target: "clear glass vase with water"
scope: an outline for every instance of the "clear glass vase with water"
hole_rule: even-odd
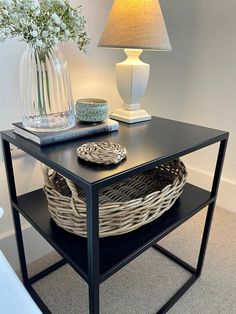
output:
[[[40,132],[48,132],[59,131],[71,128],[75,125],[76,121],[74,110],[74,105],[70,80],[66,62],[59,48],[54,48],[49,51],[28,46],[22,57],[20,67],[20,90],[22,113],[22,118],[23,126],[30,130]]]

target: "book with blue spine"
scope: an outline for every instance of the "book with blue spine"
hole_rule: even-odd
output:
[[[104,120],[106,121],[95,123],[90,123],[78,122],[75,127],[70,129],[56,132],[38,132],[29,130],[24,127],[22,122],[13,123],[14,127],[14,133],[41,146],[43,146],[55,143],[67,141],[84,137],[86,137],[102,133],[106,133],[116,131],[119,129],[119,124],[117,121],[110,119]]]

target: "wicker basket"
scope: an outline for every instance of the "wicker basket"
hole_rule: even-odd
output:
[[[114,184],[101,190],[99,196],[99,237],[113,236],[130,232],[156,219],[169,209],[180,195],[186,181],[187,173],[184,165],[179,159],[159,166],[151,170],[124,180],[124,181]],[[44,190],[46,194],[48,202],[48,208],[52,218],[57,225],[70,232],[83,237],[87,237],[87,232],[85,192],[71,181],[46,166],[42,166],[45,182]]]

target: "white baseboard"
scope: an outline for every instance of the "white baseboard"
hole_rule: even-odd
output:
[[[30,263],[47,254],[52,252],[53,248],[46,242],[34,228],[28,225],[23,228],[23,234],[25,251],[26,255],[27,263]],[[5,233],[0,235],[0,248],[3,253],[13,268],[13,269],[18,270],[19,268],[19,263],[15,237],[13,229],[12,231]]]
[[[236,196],[236,182],[227,179],[223,177],[222,178],[220,184],[219,193],[217,199],[217,206],[218,206],[236,213],[236,207],[234,197],[235,194]],[[213,178],[211,174],[208,173],[198,169],[192,168],[188,168],[188,177],[187,181],[194,184],[199,186],[208,190],[210,190]]]

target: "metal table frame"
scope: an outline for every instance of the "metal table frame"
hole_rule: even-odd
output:
[[[98,198],[99,190],[105,186],[112,183],[117,179],[113,179],[105,182],[94,184],[82,184],[86,192],[87,206],[87,240],[88,262],[88,275],[89,297],[89,310],[90,314],[99,314],[99,289],[100,283],[106,279],[99,276],[99,241],[98,208]],[[218,154],[212,186],[211,193],[211,201],[208,207],[204,230],[196,269],[157,244],[152,247],[157,250],[181,266],[192,274],[190,278],[162,307],[157,313],[166,313],[191,286],[201,275],[209,237],[220,180],[228,139],[228,133],[224,133],[216,142],[220,142]],[[27,268],[21,227],[19,213],[17,206],[17,197],[10,146],[11,139],[2,131],[2,144],[11,204],[18,251],[23,282],[26,288],[44,313],[50,313],[49,309],[45,305],[32,287],[33,283],[65,264],[67,260],[63,259],[50,267],[29,279]],[[201,148],[208,145],[199,146],[179,154],[179,156],[183,155]],[[34,156],[34,152],[28,151],[27,147],[19,147],[30,155]],[[164,161],[170,160],[178,156],[170,156]],[[130,172],[125,176],[131,176],[136,170]],[[149,164],[146,168],[150,168],[155,165]],[[167,230],[165,234],[166,235],[173,230]],[[65,170],[64,176],[68,175]],[[130,261],[127,259],[126,264]],[[14,145],[18,145],[15,141]],[[39,160],[43,162],[45,160]],[[81,181],[77,184],[81,184]]]

